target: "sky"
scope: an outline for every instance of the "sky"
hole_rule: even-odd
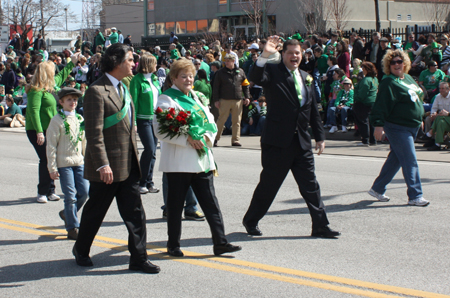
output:
[[[77,21],[75,22],[68,22],[68,29],[71,30],[79,29],[81,25],[82,5],[82,0],[59,0],[65,5],[70,5],[70,9],[77,17]]]

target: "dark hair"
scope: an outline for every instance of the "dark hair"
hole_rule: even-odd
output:
[[[207,78],[207,75],[205,70],[203,69],[199,69],[197,73],[199,80],[206,80],[204,81],[209,82]]]
[[[315,34],[311,36],[311,39],[316,43],[318,43],[319,39],[317,35],[316,36]]]
[[[433,60],[432,59],[429,63],[428,61],[427,67],[428,66],[429,69],[431,66],[436,66],[438,63]]]
[[[367,71],[366,77],[373,77],[373,78],[377,77],[377,70],[374,64],[370,62],[363,62],[361,66],[362,68],[366,70],[366,73]]]
[[[340,51],[338,51],[340,55],[341,54],[347,52],[349,52],[348,47],[345,41],[341,40],[339,43],[341,46],[342,47]]]
[[[338,68],[333,71],[339,75],[339,77],[343,78],[341,77],[345,76],[345,71],[339,68]]]
[[[314,48],[314,52],[316,52],[322,54],[323,54],[323,50],[322,47],[319,46]]]
[[[300,46],[300,42],[296,39],[291,39],[284,42],[283,46],[283,50],[281,51],[285,52],[286,51],[288,46],[291,45],[296,45]]]
[[[266,102],[266,97],[265,96],[261,96],[258,98],[258,102]]]
[[[334,56],[328,56],[328,60],[329,60],[331,61],[333,65],[337,65],[338,63],[337,58]]]
[[[427,39],[424,35],[420,35],[418,39],[418,42],[422,44],[426,44],[427,43]]]
[[[331,32],[331,37],[339,37],[339,35],[337,33],[333,32],[332,34]]]
[[[432,37],[435,41],[436,39],[436,35],[432,33],[429,33],[427,36],[427,38]]]
[[[126,60],[127,52],[131,52],[131,48],[127,45],[119,43],[115,43],[107,48],[103,57],[102,56],[102,60],[101,71],[104,73],[110,72],[112,71]]]
[[[196,57],[198,59],[202,61],[203,60],[203,56],[201,54],[197,54]]]

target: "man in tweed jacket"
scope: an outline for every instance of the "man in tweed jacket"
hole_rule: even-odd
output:
[[[108,48],[102,60],[102,71],[104,75],[90,86],[86,93],[84,101],[84,109],[85,127],[87,143],[85,159],[85,178],[90,181],[89,199],[83,210],[78,238],[73,249],[77,264],[81,266],[93,266],[92,262],[89,256],[90,247],[112,201],[116,197],[119,211],[129,233],[128,248],[131,254],[129,269],[142,271],[146,273],[158,273],[161,269],[148,261],[146,246],[146,219],[140,196],[138,184],[140,177],[134,120],[134,108],[129,93],[120,81],[125,77],[131,75],[134,66],[132,50],[129,46],[117,43]]]

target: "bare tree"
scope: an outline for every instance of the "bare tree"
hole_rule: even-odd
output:
[[[64,28],[62,19],[65,15],[65,8],[67,8],[70,13],[72,13],[69,9],[69,5],[64,5],[58,0],[40,0],[40,6],[41,12],[40,10],[41,19],[40,24],[40,29],[42,36],[45,36],[45,28],[50,25],[57,27]]]
[[[255,32],[256,36],[260,36],[262,31],[262,26],[265,20],[264,21],[264,16],[267,16],[267,13],[272,5],[273,1],[256,0],[242,0],[240,2],[241,7],[246,14],[253,22],[255,26]],[[273,9],[272,12],[273,14]]]
[[[313,33],[326,32],[328,26],[328,22],[330,11],[323,3],[330,0],[295,0],[293,2],[295,9],[293,9],[292,14],[296,20],[298,22],[302,23],[305,28],[309,33]]]
[[[434,24],[437,26],[444,26],[449,22],[450,6],[450,1],[448,0],[435,0],[432,2],[427,2],[423,4],[424,8],[424,12],[429,25]]]
[[[27,38],[28,33],[33,30],[36,26],[36,22],[38,18],[37,12],[38,10],[37,4],[32,0],[13,0],[10,7],[8,7],[5,14],[7,22],[13,24],[15,32],[19,32],[19,27],[22,31],[21,38],[21,44],[23,45]],[[9,8],[12,11],[8,11]]]
[[[349,16],[352,10],[349,7],[347,0],[324,0],[325,8],[328,12],[328,16],[329,20],[336,30],[344,30],[349,20]]]

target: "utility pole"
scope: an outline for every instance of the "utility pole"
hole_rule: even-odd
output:
[[[66,31],[68,31],[68,24],[67,11],[68,11],[67,7],[63,9],[65,10],[65,15],[66,27]]]
[[[376,31],[379,32],[380,32],[381,28],[380,14],[379,11],[379,0],[374,0],[375,2],[376,21]]]
[[[44,28],[44,19],[43,4],[43,0],[40,0],[40,7],[41,23],[41,34],[43,39],[45,39]]]

